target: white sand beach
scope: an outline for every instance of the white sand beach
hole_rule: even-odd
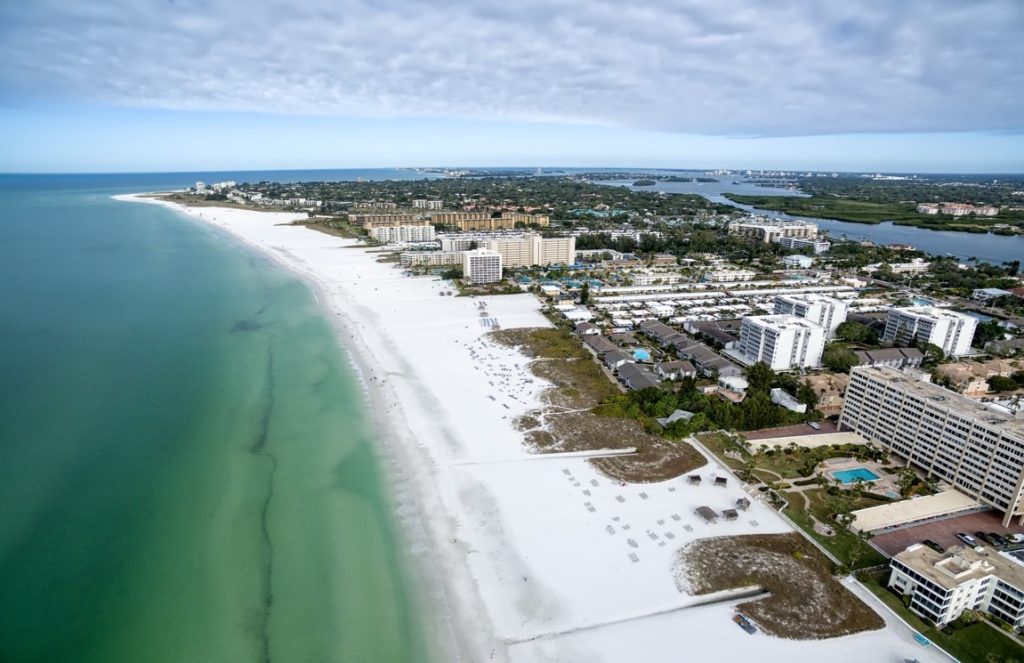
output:
[[[733,600],[713,603],[678,590],[673,571],[673,554],[689,541],[709,536],[793,531],[773,510],[757,499],[736,521],[705,524],[693,512],[700,504],[723,510],[747,495],[730,473],[713,461],[696,471],[705,478],[697,487],[683,477],[654,484],[622,484],[596,472],[581,454],[531,455],[512,419],[540,405],[539,395],[549,385],[527,371],[528,358],[487,338],[493,321],[503,329],[548,326],[535,297],[528,294],[474,298],[438,296],[452,287],[435,277],[403,277],[403,271],[350,241],[287,223],[298,215],[209,207],[189,207],[123,195],[123,199],[167,205],[195,219],[223,229],[302,276],[311,284],[325,313],[335,322],[340,340],[362,377],[413,554],[425,578],[430,608],[437,612],[432,633],[453,661],[700,661],[718,657],[785,662],[816,656],[831,662],[949,660],[938,652],[913,641],[912,633],[868,594],[864,597],[889,623],[886,629],[823,641],[794,641],[745,632],[731,622]],[[727,487],[712,486],[711,476],[728,477]],[[487,317],[479,316],[479,302],[486,302]]]

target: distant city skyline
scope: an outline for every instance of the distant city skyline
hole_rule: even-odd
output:
[[[172,0],[156,5],[119,0],[97,5],[42,0],[0,5],[0,141],[0,172],[90,172],[328,168],[445,165],[490,166],[645,167],[982,173],[1024,173],[1024,42],[1024,4],[1011,0],[965,3],[919,0],[896,3],[867,0],[835,3],[789,0],[768,7],[753,0],[699,1],[651,0],[641,5],[526,1],[518,4],[460,1],[438,4],[385,0],[372,4],[318,0],[250,5],[233,0]]]

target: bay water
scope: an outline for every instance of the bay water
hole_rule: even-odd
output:
[[[418,661],[426,658],[415,588],[367,420],[361,389],[309,289],[294,276],[220,232],[159,206],[113,201],[111,194],[188,186],[197,179],[255,181],[249,173],[109,176],[0,176],[0,661]],[[334,172],[333,179],[407,176],[405,172]]]

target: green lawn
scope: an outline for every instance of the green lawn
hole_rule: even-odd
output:
[[[904,606],[900,598],[886,588],[882,584],[888,577],[888,573],[881,575],[872,575],[864,580],[864,584],[917,631],[963,663],[1024,663],[1024,647],[985,624],[979,623],[957,630],[951,635],[947,635],[930,626]]]
[[[868,545],[862,542],[854,535],[848,532],[840,532],[831,537],[821,535],[814,531],[813,522],[804,508],[802,499],[797,495],[785,495],[791,505],[783,511],[787,516],[810,536],[828,550],[838,559],[848,566],[855,569],[871,567],[886,563],[886,558]],[[852,559],[851,553],[857,546],[861,546],[861,553],[855,564],[851,564]],[[819,520],[826,522],[819,515]]]

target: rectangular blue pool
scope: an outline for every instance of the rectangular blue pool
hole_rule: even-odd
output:
[[[878,481],[880,477],[865,467],[855,468],[833,472],[832,476],[837,480],[843,484],[852,484],[859,480],[868,482],[873,481]]]

